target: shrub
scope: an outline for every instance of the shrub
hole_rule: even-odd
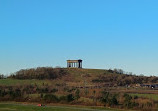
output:
[[[107,104],[109,100],[108,101],[109,93],[110,92],[103,92],[102,102],[106,104]]]
[[[132,101],[132,96],[128,95],[129,94],[124,94],[124,106],[128,108],[131,108],[132,106],[132,102],[131,99]]]
[[[75,98],[78,100],[80,97],[80,90],[78,88],[75,93]]]
[[[60,96],[59,100],[62,101],[67,102],[67,96]]]
[[[68,94],[67,96],[67,100],[68,102],[72,102],[73,101],[75,97],[71,94]]]
[[[118,101],[116,97],[116,95],[113,95],[111,99],[109,101],[110,106],[117,105],[118,105]]]
[[[55,89],[55,88],[50,91],[53,93],[59,92],[58,91],[58,89]]]
[[[47,102],[59,102],[59,100],[57,96],[52,94],[47,94],[44,96],[44,100]]]
[[[118,102],[116,94],[111,94],[108,92],[103,92],[102,102],[106,104],[105,105],[109,104],[107,105],[111,106],[118,105],[119,102]]]

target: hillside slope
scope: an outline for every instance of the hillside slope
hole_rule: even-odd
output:
[[[144,109],[151,109],[152,107],[157,105],[157,99],[152,97],[158,94],[158,90],[150,87],[146,88],[138,85],[141,84],[157,84],[158,77],[147,77],[143,76],[127,75],[113,70],[93,69],[88,69],[66,68],[53,68],[44,67],[40,68],[36,68],[32,69],[21,70],[10,76],[6,79],[0,79],[0,100],[3,101],[31,102],[49,103],[70,104],[82,105],[115,107],[120,108],[120,106],[123,108],[129,108],[128,104],[123,104],[127,102],[134,108],[142,109],[142,105]]]
[[[112,70],[94,69],[88,69],[68,68],[53,68],[41,67],[43,68],[28,69],[24,70],[24,69],[17,72],[6,79],[1,79],[0,81],[0,85],[5,85],[32,84],[36,84],[34,83],[41,85],[44,83],[51,84],[49,85],[61,84],[65,84],[65,85],[77,87],[82,86],[100,86],[100,87],[103,86],[107,87],[107,86],[111,87],[116,86],[134,86],[137,84],[154,84],[158,83],[158,77],[151,77],[139,76],[123,74],[119,74],[118,72]]]

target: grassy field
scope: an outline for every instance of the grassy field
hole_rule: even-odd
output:
[[[81,107],[75,106],[77,107],[73,106],[51,106],[39,107],[35,105],[28,105],[18,104],[4,103],[0,103],[0,111],[122,111],[124,110],[110,109],[101,108],[93,107]]]
[[[132,96],[136,96],[140,97],[147,98],[157,101],[158,101],[158,94],[129,94]]]
[[[49,81],[45,80],[32,80],[34,79],[30,80],[32,79],[28,80],[24,80],[12,79],[0,79],[0,85],[10,86],[11,85],[18,85],[31,84],[35,84],[35,83],[39,85],[43,84],[44,83],[49,83]]]

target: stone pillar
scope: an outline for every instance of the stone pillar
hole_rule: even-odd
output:
[[[78,68],[80,68],[80,62],[78,62]]]
[[[77,68],[80,68],[80,61],[79,63],[79,67]]]
[[[77,61],[76,63],[76,69],[77,67]]]
[[[78,68],[78,63],[76,61],[76,68]]]

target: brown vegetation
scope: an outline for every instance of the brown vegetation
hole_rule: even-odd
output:
[[[137,89],[136,84],[146,84],[157,83],[157,77],[149,77],[124,74],[123,75],[124,71],[115,69],[116,70],[106,70],[84,69],[76,69],[58,68],[43,67],[31,69],[21,70],[8,77],[17,80],[21,80],[23,81],[29,79],[34,79],[35,81],[39,80],[50,81],[48,82],[43,82],[43,84],[22,84],[16,85],[12,84],[7,86],[3,85],[0,86],[0,101],[14,101],[33,102],[46,103],[75,104],[80,105],[101,106],[118,108],[139,110],[140,109],[144,111],[154,111],[156,108],[157,101],[147,98],[140,97],[136,96],[131,96],[130,93],[154,93],[158,91],[149,88],[147,89],[139,88],[139,90]]]

